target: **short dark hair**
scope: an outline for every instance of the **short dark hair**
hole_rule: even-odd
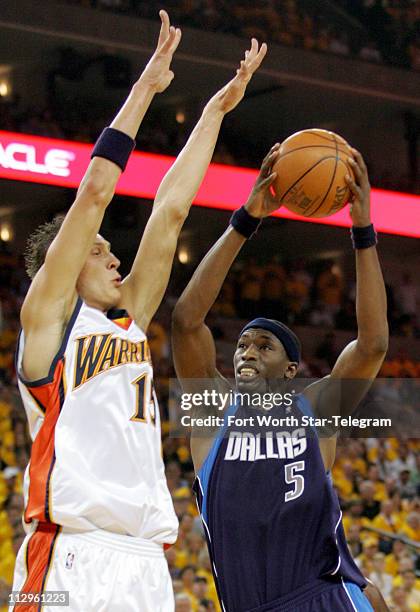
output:
[[[56,215],[53,220],[42,224],[29,236],[24,255],[26,272],[32,280],[38,271],[42,266],[45,260],[46,254],[51,244],[58,233],[65,217],[65,215]]]

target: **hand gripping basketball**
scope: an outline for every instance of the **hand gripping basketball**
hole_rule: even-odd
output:
[[[370,185],[366,165],[360,152],[350,146],[352,157],[347,158],[353,173],[346,175],[345,179],[351,191],[350,204],[350,213],[354,226],[359,227],[366,227],[371,224],[370,205]]]
[[[280,144],[276,143],[270,150],[264,159],[261,166],[260,172],[249,197],[245,205],[247,212],[254,217],[261,219],[268,216],[279,207],[279,203],[272,193],[272,186],[277,177],[277,173],[273,169],[279,155]]]

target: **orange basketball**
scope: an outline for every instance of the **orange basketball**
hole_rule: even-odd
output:
[[[274,191],[282,205],[297,214],[307,217],[324,217],[332,215],[345,206],[350,197],[350,191],[344,178],[346,174],[354,176],[347,159],[351,155],[348,143],[341,137],[333,132],[321,129],[308,129],[296,133],[287,138],[281,145],[279,158],[272,170],[277,172],[277,177],[273,185]]]

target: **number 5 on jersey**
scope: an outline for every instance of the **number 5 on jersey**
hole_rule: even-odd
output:
[[[296,472],[301,472],[305,470],[305,461],[298,461],[296,462],[284,465],[285,471],[285,480],[287,484],[293,485],[293,490],[287,491],[285,494],[285,502],[291,501],[301,496],[304,490],[305,482],[304,477]]]
[[[148,375],[145,372],[131,383],[136,386],[136,410],[129,420],[146,423],[149,422],[155,426],[156,410],[156,405],[153,385],[153,381],[150,381],[150,393],[147,392],[147,379]],[[147,413],[149,413],[149,420],[147,417]]]

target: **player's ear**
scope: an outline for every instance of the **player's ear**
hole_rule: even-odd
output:
[[[298,368],[298,363],[296,362],[289,362],[286,369],[284,374],[285,378],[289,379],[289,380],[293,379],[296,375]]]

